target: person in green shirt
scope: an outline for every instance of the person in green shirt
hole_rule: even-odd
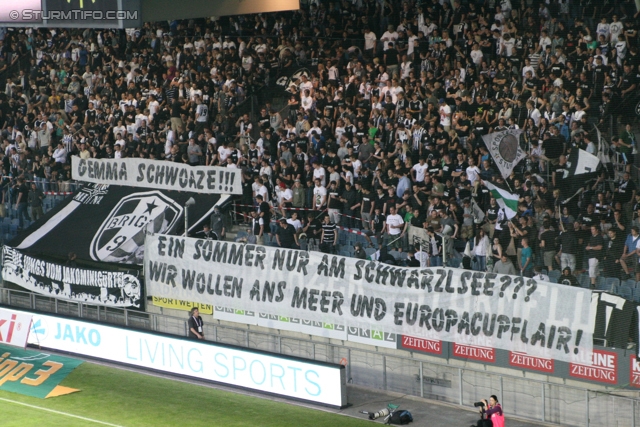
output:
[[[374,145],[376,134],[378,133],[379,129],[375,125],[374,121],[371,120],[369,123],[369,128],[368,132],[369,138],[369,144]]]
[[[528,277],[532,277],[533,267],[533,253],[532,249],[529,245],[529,240],[527,237],[523,237],[521,242],[522,248],[520,259],[520,271],[521,275]]]

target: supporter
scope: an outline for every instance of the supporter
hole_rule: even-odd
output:
[[[599,226],[594,224],[590,226],[591,235],[585,248],[588,261],[588,271],[591,282],[591,288],[595,288],[596,280],[598,276],[598,269],[600,261],[603,259],[604,245],[604,240],[600,232]]]
[[[499,274],[505,274],[514,275],[516,274],[516,270],[513,264],[506,254],[505,252],[501,257],[500,260],[495,263],[493,268],[493,272]]]
[[[324,253],[335,253],[338,237],[338,230],[336,224],[331,222],[329,215],[325,215],[321,227],[321,237],[320,250]]]
[[[291,249],[292,248],[299,248],[297,235],[293,226],[288,223],[286,218],[281,218],[278,222],[278,226],[277,230],[275,234],[277,243],[279,247]]]
[[[370,227],[376,206],[382,216],[395,207],[412,227],[434,227],[434,234],[451,229],[450,238],[473,238],[472,203],[486,215],[482,226],[488,238],[501,237],[505,254],[511,239],[505,215],[482,183],[490,182],[515,189],[525,206],[520,214],[535,210],[537,227],[546,213],[555,231],[562,220],[559,267],[545,238],[540,237],[542,253],[533,260],[549,269],[570,266],[580,272],[584,246],[572,247],[570,239],[595,223],[601,232],[616,228],[616,239],[621,239],[632,225],[636,187],[633,151],[635,136],[630,122],[618,106],[633,102],[636,95],[637,42],[634,17],[615,5],[606,17],[594,6],[584,23],[574,18],[566,3],[524,8],[512,2],[423,6],[410,1],[401,6],[386,1],[374,8],[369,2],[336,4],[330,12],[325,5],[303,4],[300,11],[264,14],[255,28],[255,17],[204,19],[175,23],[146,23],[143,28],[128,31],[27,29],[7,32],[0,58],[3,64],[25,61],[22,73],[8,65],[0,118],[5,174],[36,181],[42,190],[57,190],[70,184],[69,155],[98,158],[153,158],[202,165],[243,168],[246,190],[269,233],[271,207],[288,217],[291,208],[315,210],[314,217],[327,208],[335,225]],[[607,142],[615,138],[613,161],[627,173],[609,189],[610,181],[589,182],[587,190],[563,204],[576,190],[566,157],[573,146],[597,153],[603,148],[591,123],[597,124]],[[512,178],[504,182],[482,139],[491,131],[524,128],[527,158],[519,163]],[[525,234],[537,254],[538,232],[517,218],[516,248]],[[613,213],[605,217],[596,207],[598,190]],[[541,187],[526,183],[524,173],[539,174]],[[79,46],[96,39],[91,51]],[[443,258],[454,245],[444,243]]]
[[[580,286],[579,282],[578,281],[574,275],[572,275],[572,270],[568,267],[564,267],[562,271],[562,275],[559,277],[558,282],[560,284],[571,286]]]

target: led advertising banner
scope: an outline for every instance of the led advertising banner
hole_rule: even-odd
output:
[[[0,343],[24,348],[26,347],[31,323],[31,315],[14,311],[9,309],[0,309]]]
[[[38,314],[33,314],[33,325],[28,343],[47,348],[144,368],[232,385],[262,392],[333,406],[341,407],[346,405],[346,381],[343,368],[338,365],[324,364],[265,353],[170,337],[88,322]]]

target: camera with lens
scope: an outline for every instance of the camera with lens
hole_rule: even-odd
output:
[[[474,403],[474,407],[483,407],[485,406],[484,402],[483,402],[479,401],[481,402],[476,402]]]

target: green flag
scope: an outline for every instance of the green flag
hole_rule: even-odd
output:
[[[517,194],[513,194],[488,182],[485,181],[484,184],[490,191],[492,195],[496,200],[501,209],[503,209],[506,216],[509,220],[516,216],[518,203],[519,198]]]

